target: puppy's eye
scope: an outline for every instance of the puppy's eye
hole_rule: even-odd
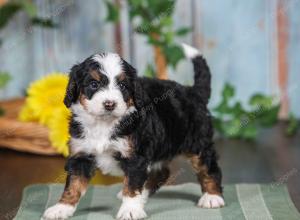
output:
[[[99,83],[96,81],[92,81],[91,83],[90,81],[89,88],[92,88],[90,89],[95,90],[99,88]]]
[[[121,90],[124,90],[126,87],[127,86],[123,83],[121,82],[118,84]]]

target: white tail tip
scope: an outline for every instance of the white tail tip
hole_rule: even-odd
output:
[[[199,51],[195,48],[191,46],[184,43],[182,43],[182,47],[185,55],[186,57],[192,59],[196,57],[197,56],[201,55]]]

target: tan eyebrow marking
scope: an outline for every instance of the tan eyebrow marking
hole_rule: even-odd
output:
[[[101,78],[97,71],[94,70],[90,72],[90,74],[92,77],[94,79],[98,81],[100,81]]]

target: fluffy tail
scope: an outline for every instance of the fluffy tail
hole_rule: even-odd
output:
[[[196,93],[199,94],[207,103],[210,96],[211,90],[210,86],[211,82],[211,76],[209,68],[206,62],[206,61],[201,54],[197,49],[186,44],[182,44],[182,46],[184,53],[186,57],[192,60],[194,68],[194,88]]]

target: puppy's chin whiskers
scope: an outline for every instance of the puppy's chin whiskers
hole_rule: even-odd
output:
[[[136,111],[136,108],[134,106],[130,106],[125,112],[111,111],[113,112],[103,112],[99,114],[96,114],[90,113],[98,119],[100,120],[104,120],[121,119],[123,117]]]
[[[118,119],[119,118],[121,117],[115,115],[112,113],[105,113],[100,115],[95,115],[95,117],[97,120],[104,121],[113,121]]]

